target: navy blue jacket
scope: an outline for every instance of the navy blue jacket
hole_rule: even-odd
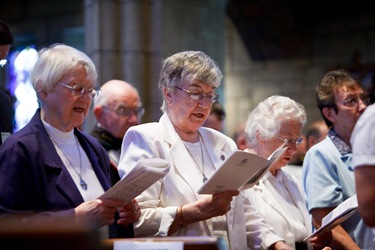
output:
[[[0,213],[9,212],[52,212],[73,209],[84,201],[81,195],[69,173],[64,166],[53,144],[42,123],[40,116],[40,109],[38,109],[29,123],[24,128],[10,136],[0,148]],[[96,139],[76,129],[73,131],[87,155],[103,189],[106,190],[110,187],[109,175],[110,169],[110,160],[105,150]],[[61,215],[66,217],[66,213],[63,212],[59,213],[52,213],[54,217]],[[71,216],[72,210],[66,211]]]

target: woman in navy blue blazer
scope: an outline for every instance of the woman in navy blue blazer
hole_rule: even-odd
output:
[[[38,225],[43,217],[44,226],[52,226],[59,222],[70,222],[74,225],[84,225],[91,229],[100,229],[99,231],[108,232],[108,226],[115,222],[114,215],[117,209],[123,214],[116,224],[126,225],[139,219],[139,208],[135,200],[128,205],[119,200],[96,199],[110,187],[109,175],[110,169],[110,162],[105,150],[97,140],[77,129],[83,122],[89,110],[92,100],[98,92],[95,88],[97,73],[93,62],[88,56],[72,47],[61,44],[56,44],[40,51],[38,59],[31,74],[31,81],[37,94],[40,106],[31,120],[24,128],[10,136],[0,149],[0,212],[2,216],[15,214],[21,215],[19,220],[13,220],[13,223],[24,222]]]

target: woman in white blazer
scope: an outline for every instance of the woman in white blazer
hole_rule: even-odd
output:
[[[267,225],[254,208],[250,206],[249,201],[236,190],[222,192],[212,195],[199,195],[197,191],[231,153],[237,149],[234,141],[220,132],[207,128],[201,127],[209,114],[212,105],[219,97],[214,91],[220,84],[222,77],[222,73],[214,61],[201,51],[187,51],[173,54],[165,60],[160,75],[159,85],[163,98],[163,104],[162,109],[164,113],[158,122],[150,123],[134,126],[127,131],[123,141],[120,159],[119,172],[122,177],[142,159],[149,158],[162,158],[170,162],[170,172],[137,197],[142,213],[140,220],[134,225],[135,237],[170,236],[217,236],[226,240],[229,249],[288,249],[283,239],[276,235],[272,228]]]
[[[287,149],[280,160],[272,165],[269,170],[253,188],[245,191],[251,203],[259,212],[264,218],[266,222],[274,228],[278,235],[282,236],[290,247],[297,250],[304,249],[321,249],[328,244],[331,238],[331,233],[328,233],[306,244],[302,240],[312,233],[312,223],[306,205],[305,196],[301,185],[298,179],[282,169],[286,165],[297,151],[296,145],[300,144],[302,140],[301,136],[303,127],[307,120],[306,112],[303,106],[288,97],[280,96],[271,96],[262,102],[250,113],[246,123],[245,131],[248,135],[249,146],[253,152],[264,157],[268,157],[277,149],[285,146]]]

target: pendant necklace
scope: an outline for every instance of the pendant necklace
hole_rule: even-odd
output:
[[[50,136],[50,137],[55,144],[60,150],[64,155],[65,157],[68,161],[71,166],[76,174],[78,175],[80,181],[80,185],[82,188],[82,189],[86,191],[88,188],[88,187],[87,183],[83,180],[82,175],[82,162],[81,151],[78,144],[77,138],[74,135],[74,137],[76,144],[77,149],[79,153],[80,168],[80,172],[77,171],[72,163],[70,159],[62,149],[58,143]]]
[[[203,144],[201,140],[200,134],[198,133],[199,144],[201,153],[202,161],[202,169],[199,165],[197,161],[188,148],[185,144],[184,144],[189,154],[194,161],[201,173],[202,174],[203,182],[204,184],[207,180],[207,178],[205,174],[204,167],[204,161],[203,148]]]

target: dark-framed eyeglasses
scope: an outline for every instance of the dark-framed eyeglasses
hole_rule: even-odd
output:
[[[278,139],[282,141],[283,143],[283,145],[291,146],[294,145],[298,145],[302,143],[303,139],[303,138],[300,137],[296,139],[289,139],[283,138],[279,136],[278,135]]]
[[[100,89],[90,88],[83,87],[79,85],[70,86],[70,85],[63,83],[57,83],[62,86],[63,86],[68,89],[71,90],[71,94],[78,97],[83,96],[86,92],[92,98],[96,97],[100,93]]]
[[[199,93],[193,93],[192,91],[175,86],[175,88],[184,92],[188,94],[189,94],[190,98],[195,101],[199,101],[205,98],[211,102],[213,103],[218,100],[219,96],[219,95],[215,93],[211,94]]]
[[[141,119],[144,114],[145,111],[143,107],[139,107],[134,109],[124,108],[112,109],[106,106],[102,106],[102,108],[110,111],[115,113],[119,116],[124,117],[129,117],[134,114],[135,115],[136,115],[138,119]]]

